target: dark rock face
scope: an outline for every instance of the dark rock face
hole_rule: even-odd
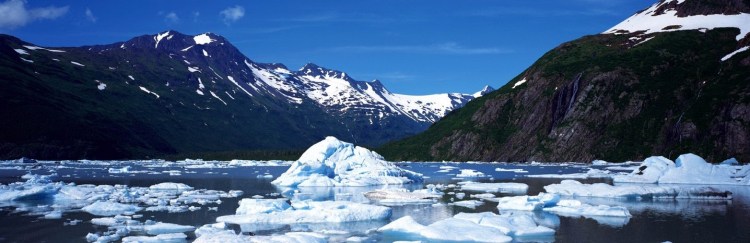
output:
[[[589,161],[596,159],[615,161],[640,160],[652,155],[676,156],[682,153],[692,152],[716,162],[735,156],[741,161],[750,161],[750,111],[750,71],[747,67],[750,52],[741,53],[722,63],[721,58],[737,49],[737,29],[717,29],[702,33],[698,31],[684,31],[654,34],[651,41],[635,45],[628,39],[639,34],[588,36],[562,45],[547,53],[532,66],[499,90],[472,102],[452,113],[423,133],[404,140],[387,144],[376,151],[393,160],[516,161]],[[516,82],[526,79],[525,83],[515,86]]]

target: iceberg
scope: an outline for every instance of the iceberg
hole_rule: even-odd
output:
[[[113,202],[98,201],[90,205],[83,207],[82,210],[91,214],[99,216],[111,216],[123,214],[134,214],[137,212],[142,210],[143,208],[133,205]]]
[[[467,208],[474,209],[477,207],[481,206],[485,203],[484,202],[477,200],[465,200],[463,201],[457,201],[453,203],[453,205]]]
[[[591,168],[585,173],[561,174],[547,174],[531,175],[527,175],[527,177],[538,178],[547,178],[570,179],[578,179],[601,178],[610,178],[611,176],[610,171]]]
[[[472,221],[455,217],[441,220],[426,226],[419,223],[409,216],[405,216],[390,223],[377,230],[386,236],[386,240],[396,241],[397,240],[417,240],[440,241],[463,242],[511,242],[512,238],[499,229],[492,227],[478,224]]]
[[[241,201],[236,215],[219,216],[215,221],[233,224],[281,225],[285,225],[303,223],[333,223],[363,221],[378,220],[384,220],[389,219],[392,213],[391,208],[387,207],[343,201],[294,201],[290,204],[281,201],[277,199],[246,199]]]
[[[144,226],[144,230],[151,235],[157,235],[177,233],[182,233],[195,230],[195,227],[191,226],[181,225],[170,223],[164,223],[160,222],[158,223]]]
[[[460,213],[453,217],[470,221],[480,225],[496,228],[503,232],[505,234],[515,238],[524,237],[532,238],[541,237],[545,237],[550,238],[554,237],[555,230],[541,225],[529,214],[518,212],[507,212],[499,215],[488,212],[482,213]]]
[[[528,185],[523,183],[489,183],[467,182],[463,182],[458,184],[462,185],[461,186],[461,190],[466,191],[480,192],[499,193],[524,194],[528,191]]]
[[[683,154],[678,157],[676,161],[672,161],[663,157],[651,157],[645,160],[637,169],[626,175],[618,175],[613,177],[614,182],[619,183],[649,183],[672,184],[703,184],[726,185],[750,185],[750,166],[743,166],[739,170],[731,166],[721,165],[714,165],[707,162],[702,158],[694,154]]]
[[[165,183],[161,183],[150,186],[149,189],[154,190],[163,191],[167,191],[180,192],[193,190],[194,188],[182,183],[164,182]]]
[[[147,243],[171,243],[186,242],[187,235],[183,233],[170,233],[168,234],[161,234],[154,236],[130,236],[122,238],[122,242]]]
[[[226,243],[243,242],[256,243],[254,242],[263,243],[269,242],[276,243],[324,243],[328,241],[325,235],[317,233],[307,232],[290,232],[282,235],[260,236],[239,235],[230,230],[223,230],[221,231],[207,232],[200,235],[193,243],[212,243],[221,242]]]
[[[544,187],[547,192],[565,196],[582,197],[616,198],[631,199],[682,199],[705,200],[732,200],[732,192],[709,187],[688,187],[668,186],[646,185],[634,185],[630,184],[613,186],[608,184],[601,183],[587,184],[572,180],[565,180],[558,184],[553,184]]]
[[[459,174],[456,175],[457,178],[470,178],[485,177],[486,175],[482,172],[476,171],[472,169],[461,169]]]
[[[569,217],[582,217],[591,218],[602,224],[618,227],[625,225],[632,216],[626,207],[618,206],[596,205],[586,204],[576,200],[562,200],[558,194],[541,193],[537,196],[521,196],[500,198],[497,207],[501,212],[505,210],[530,211],[540,211],[547,212]]]
[[[403,189],[400,190],[396,189],[388,189],[384,190],[377,190],[364,193],[365,198],[376,201],[380,204],[385,205],[393,205],[416,204],[431,204],[437,201],[435,200],[441,197],[441,194],[429,193],[427,190],[423,191],[417,191],[411,192],[407,190]]]
[[[383,157],[375,152],[339,140],[331,136],[312,146],[296,161],[292,164],[288,170],[271,183],[284,187],[323,187],[346,186],[365,186],[416,183],[423,181],[421,174],[402,169],[389,162],[385,161]]]

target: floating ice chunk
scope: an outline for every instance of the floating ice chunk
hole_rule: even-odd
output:
[[[386,205],[393,205],[416,204],[431,204],[435,202],[437,198],[441,197],[440,195],[424,192],[411,192],[404,190],[389,189],[387,190],[377,190],[364,193],[364,196],[369,199],[374,200],[381,204]]]
[[[246,198],[239,201],[239,206],[236,210],[236,214],[239,215],[255,214],[276,212],[277,211],[283,211],[289,209],[290,205],[286,199],[250,199]]]
[[[128,173],[131,167],[129,166],[125,166],[121,168],[110,168],[108,169],[108,173],[116,174],[123,173]]]
[[[513,239],[499,229],[493,227],[481,225],[466,219],[454,218],[443,219],[427,226],[421,224],[417,222],[410,216],[405,216],[386,225],[377,230],[381,232],[389,238],[402,239],[423,239],[431,241],[471,242],[509,242]]]
[[[573,179],[577,179],[600,178],[610,178],[611,176],[610,171],[591,168],[585,173],[562,174],[549,174],[531,175],[527,175],[527,177],[538,178],[550,178]]]
[[[44,218],[47,219],[61,219],[62,217],[62,212],[60,211],[53,211],[44,215]]]
[[[558,194],[541,193],[537,196],[525,196],[507,197],[499,198],[497,208],[500,210],[508,210],[531,211],[538,211],[543,208],[553,206],[557,204],[561,200]]]
[[[482,183],[470,182],[461,183],[461,190],[466,191],[483,192],[500,193],[525,194],[528,189],[528,185],[521,183]]]
[[[749,170],[738,170],[729,166],[715,165],[710,164],[700,157],[693,154],[684,154],[679,156],[677,160],[673,162],[663,157],[652,157],[644,161],[639,168],[627,175],[614,176],[613,178],[616,183],[622,182],[639,183],[687,184],[698,184],[749,185],[745,182],[750,178],[746,177]]]
[[[608,184],[601,183],[591,184],[582,184],[581,182],[570,180],[565,180],[558,184],[554,184],[543,187],[549,193],[553,193],[565,196],[590,197],[613,198],[642,199],[685,199],[708,200],[732,200],[732,192],[717,189],[710,187],[689,187],[667,186],[645,185],[634,185],[630,184],[613,186]]]
[[[470,221],[480,225],[496,228],[503,232],[504,234],[515,237],[553,237],[555,233],[554,229],[539,225],[533,217],[529,213],[515,212],[506,212],[499,215],[488,212],[482,213],[459,213],[453,217],[456,218]]]
[[[485,177],[485,174],[481,172],[473,170],[474,169],[461,169],[459,174],[456,175],[456,177],[461,178],[466,178],[481,177]]]
[[[29,183],[27,186],[22,184],[17,187],[4,188],[0,187],[0,201],[21,201],[27,199],[42,198],[51,195],[55,193],[59,190],[59,187],[52,185],[41,185]]]
[[[334,137],[328,137],[322,141],[310,147],[300,158],[292,164],[288,170],[271,183],[279,186],[294,187],[364,186],[392,184],[403,184],[422,181],[422,175],[417,173],[402,169],[389,162],[385,161],[379,154],[358,146],[340,141]]]
[[[107,86],[105,83],[99,83],[101,84],[97,85],[97,89],[100,90],[105,90]]]
[[[498,205],[499,210],[541,211],[553,213],[563,216],[574,217],[584,217],[591,218],[603,224],[619,227],[628,223],[631,216],[628,209],[621,206],[593,205],[585,204],[576,200],[561,200],[557,194],[549,194],[541,193],[537,196],[521,196],[500,198]]]
[[[523,169],[517,168],[519,169],[511,169],[499,168],[495,168],[495,171],[500,172],[506,172],[523,173],[527,173],[529,172]]]
[[[226,243],[245,242],[256,243],[254,242],[263,243],[269,242],[288,243],[323,243],[328,242],[325,235],[317,233],[307,232],[290,232],[282,235],[260,236],[253,236],[239,235],[230,230],[222,230],[222,231],[203,233],[193,243],[211,243],[222,242]]]
[[[463,201],[458,201],[453,203],[453,205],[458,206],[474,209],[484,204],[484,202],[477,200],[465,200]]]
[[[642,162],[641,166],[628,175],[618,175],[612,177],[615,182],[640,183],[657,183],[660,177],[668,170],[675,167],[674,162],[664,157],[660,156],[654,156],[648,158]]]
[[[576,200],[560,200],[556,205],[551,207],[547,207],[543,209],[544,211],[556,213],[556,214],[566,216],[596,216],[619,217],[630,217],[632,216],[629,212],[625,207],[617,206],[598,205],[596,206],[586,204]]]
[[[671,183],[694,184],[738,184],[736,179],[734,178],[736,170],[728,167],[713,165],[708,163],[702,158],[693,154],[682,154],[675,161],[675,167],[671,168],[662,175],[659,179],[659,183]]]
[[[224,231],[228,228],[226,223],[215,223],[213,224],[207,224],[200,227],[194,231],[195,236],[200,238],[203,234],[204,235],[214,234],[219,232]]]
[[[109,202],[97,201],[97,202],[82,208],[82,210],[94,215],[101,216],[111,216],[121,214],[134,214],[134,213],[142,210],[142,208],[134,205],[118,203],[116,202]]]
[[[179,192],[193,190],[194,188],[182,183],[166,182],[162,183],[161,183],[150,186],[149,189],[153,190],[166,191],[172,191]]]
[[[183,233],[170,233],[168,234],[162,234],[154,236],[130,236],[122,238],[122,242],[147,243],[173,243],[186,242],[187,236]]]
[[[238,212],[246,214],[231,215],[218,217],[216,222],[223,222],[235,224],[275,224],[280,225],[302,223],[350,222],[358,221],[381,220],[390,218],[392,212],[390,208],[381,206],[370,205],[343,201],[323,201],[319,202],[309,201],[298,201],[292,202],[291,207],[285,206],[276,199],[251,199],[247,201],[243,200],[246,204],[239,207]],[[258,213],[258,210],[249,209],[250,205],[263,205],[266,207],[262,210],[267,212]]]
[[[144,225],[144,229],[148,234],[153,235],[157,235],[175,233],[181,233],[195,230],[195,227],[191,226],[181,225],[170,223],[165,223],[159,222],[152,225]]]

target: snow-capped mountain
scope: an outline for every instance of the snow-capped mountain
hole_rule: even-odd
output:
[[[235,52],[227,54],[221,51],[228,43],[223,37],[210,33],[190,37],[174,31],[168,31],[152,36],[154,48],[181,50],[176,53],[170,53],[171,57],[181,54],[190,72],[201,73],[210,71],[216,75],[206,75],[213,83],[222,78],[205,59],[220,59],[231,60],[224,68],[240,71],[239,77],[226,78],[238,88],[232,92],[241,92],[248,94],[269,95],[281,101],[296,104],[310,102],[324,108],[332,115],[339,115],[343,113],[360,112],[370,120],[377,118],[402,116],[426,126],[438,120],[452,110],[460,107],[470,100],[492,91],[489,86],[473,95],[454,93],[417,96],[392,93],[377,80],[370,82],[355,80],[345,72],[329,69],[310,63],[296,71],[290,70],[282,64],[272,64],[256,63]],[[124,43],[120,46],[126,49],[129,43]],[[198,88],[199,94],[205,88]],[[242,84],[236,80],[243,80]]]
[[[392,93],[378,81],[357,81],[346,73],[309,64],[294,72],[282,64],[253,62],[223,37],[212,33],[186,35],[173,30],[136,37],[128,41],[105,45],[70,48],[42,48],[10,36],[0,36],[0,60],[6,71],[0,73],[5,88],[2,92],[4,100],[20,101],[19,105],[1,104],[6,114],[0,120],[9,129],[26,125],[13,118],[37,107],[54,107],[59,103],[64,108],[40,114],[42,120],[65,119],[75,131],[96,130],[121,134],[122,138],[107,138],[107,142],[89,142],[100,138],[90,133],[60,134],[51,131],[66,130],[53,123],[40,123],[41,130],[17,129],[4,134],[18,133],[16,138],[3,138],[3,141],[15,141],[6,154],[8,158],[23,156],[46,157],[28,148],[29,138],[38,137],[44,151],[44,136],[59,137],[59,143],[51,147],[64,147],[67,142],[84,141],[82,151],[106,144],[106,151],[87,154],[127,157],[133,154],[130,147],[149,155],[154,151],[169,153],[258,149],[283,149],[304,148],[326,136],[332,135],[362,144],[374,145],[420,132],[450,112],[492,89],[486,89],[474,95],[460,94],[441,94],[417,96]],[[92,117],[103,121],[93,125],[89,124]],[[108,150],[128,150],[115,153]]]

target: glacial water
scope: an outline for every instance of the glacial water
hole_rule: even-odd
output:
[[[295,193],[297,198],[305,198],[315,200],[343,200],[368,201],[361,197],[361,193],[382,188],[328,188],[304,189],[298,192],[285,191],[275,187],[269,182],[274,179],[261,176],[267,174],[275,178],[286,170],[289,166],[235,166],[228,168],[199,168],[170,163],[147,167],[141,166],[143,162],[73,162],[60,163],[48,162],[36,164],[0,163],[0,183],[5,184],[22,180],[21,176],[28,173],[39,174],[57,173],[53,181],[73,182],[77,184],[147,186],[163,182],[173,182],[184,183],[197,189],[230,190],[242,190],[245,194],[237,198],[223,198],[220,205],[203,205],[200,210],[177,213],[142,211],[143,219],[199,227],[205,224],[214,223],[218,216],[234,214],[240,199],[258,195],[268,198],[283,197]],[[546,213],[536,213],[535,217],[541,219],[556,230],[554,237],[522,240],[548,242],[750,242],[750,187],[732,186],[711,186],[734,192],[732,201],[675,200],[657,201],[644,201],[609,199],[575,198],[589,204],[620,205],[628,208],[633,216],[629,218],[599,218],[567,217]],[[528,196],[544,192],[543,186],[558,183],[563,179],[527,178],[528,174],[563,174],[584,172],[591,168],[603,169],[605,166],[588,166],[576,164],[567,164],[547,166],[533,166],[513,164],[401,163],[401,167],[426,175],[425,184],[407,185],[408,189],[421,189],[427,184],[455,184],[460,181],[471,180],[482,182],[518,182],[529,184]],[[32,215],[17,209],[47,205],[45,201],[25,202],[0,202],[0,242],[86,242],[86,234],[108,231],[106,227],[92,225],[89,220],[99,217],[80,211],[64,212],[61,219],[45,219],[38,215]],[[388,221],[374,221],[339,224],[319,224],[287,225],[275,227],[262,227],[250,225],[236,225],[231,227],[238,232],[260,235],[297,231],[327,232],[330,241],[338,242],[354,236],[369,242],[388,242],[399,240],[382,235],[373,230],[385,225]],[[489,201],[474,209],[451,205],[451,201],[458,201],[454,189],[445,189],[446,194],[438,201],[441,205],[433,204],[393,206],[392,221],[408,214],[424,225],[450,217],[460,212],[498,212],[496,203]],[[454,178],[458,169],[447,173],[438,172],[443,165],[475,170],[485,173],[487,177],[458,180]],[[130,171],[150,172],[113,174],[107,171],[111,168],[120,168],[127,165],[131,166]],[[496,168],[525,170],[529,173],[497,172]],[[598,182],[612,183],[609,179],[585,179],[580,181],[589,183]],[[189,242],[196,238],[191,232],[187,232]],[[72,220],[81,220],[78,224],[71,225]],[[495,196],[512,196],[496,192]],[[465,192],[468,200],[473,192]],[[218,207],[215,211],[208,207]]]

